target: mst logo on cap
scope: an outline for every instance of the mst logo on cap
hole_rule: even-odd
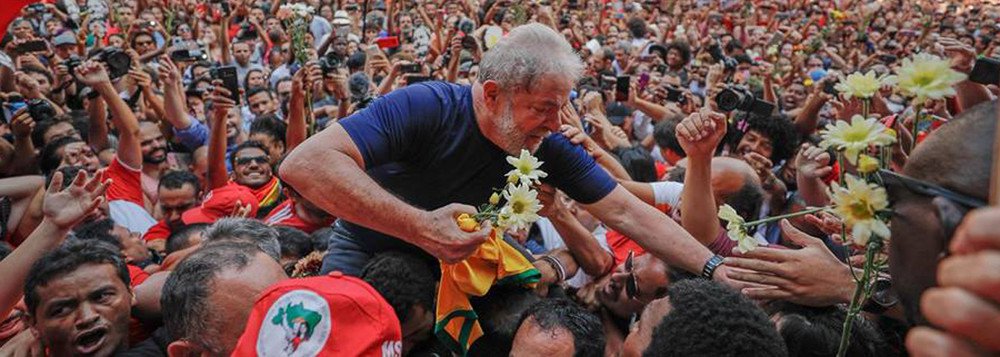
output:
[[[261,326],[257,340],[256,351],[259,356],[316,356],[321,352],[331,333],[330,309],[326,299],[309,290],[295,290],[283,295],[271,305]]]

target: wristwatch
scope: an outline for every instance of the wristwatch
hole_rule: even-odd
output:
[[[702,277],[711,280],[715,271],[719,266],[723,264],[723,257],[719,255],[713,255],[704,265],[702,273]]]

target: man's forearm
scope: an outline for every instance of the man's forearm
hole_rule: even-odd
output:
[[[100,151],[111,147],[108,137],[108,129],[106,119],[107,112],[104,100],[98,97],[91,101],[91,104],[88,108],[88,117],[89,121],[87,141],[94,149]]]
[[[4,279],[0,279],[0,316],[7,316],[13,307],[21,299],[24,282],[34,262],[44,254],[57,246],[63,239],[68,231],[60,228],[46,220],[42,220],[35,230],[27,237],[25,241],[6,258],[0,262],[0,271],[4,271]]]
[[[718,234],[720,228],[716,216],[716,205],[711,186],[711,156],[695,157],[691,156],[688,163],[688,167],[685,173],[684,188],[681,197],[682,226],[687,231],[706,247],[713,242]]]
[[[121,162],[132,168],[140,168],[142,164],[141,145],[139,139],[139,127],[137,119],[131,109],[118,95],[116,91],[110,82],[106,82],[93,87],[101,96],[107,104],[112,116],[112,121],[117,129],[119,136],[119,141],[117,155]]]
[[[304,142],[287,156],[279,170],[280,178],[310,201],[334,216],[395,237],[416,245],[422,235],[420,226],[425,220],[424,211],[410,205],[396,197],[381,187],[363,171],[363,163],[357,148],[353,148],[353,154],[346,153],[352,151],[353,142],[342,127],[335,125]],[[331,142],[335,147],[331,148]]]
[[[703,245],[667,216],[628,193],[625,189],[618,186],[610,194],[597,202],[584,207],[611,228],[629,237],[655,256],[672,266],[680,268],[699,275],[705,264],[713,254]]]
[[[570,253],[584,271],[591,276],[600,276],[610,271],[614,263],[607,251],[603,249],[593,236],[572,214],[567,211],[562,211],[552,216],[550,220],[564,242]]]

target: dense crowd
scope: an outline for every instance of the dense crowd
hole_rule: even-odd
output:
[[[0,91],[0,356],[293,356],[661,356],[988,356],[1000,352],[1000,210],[988,208],[1000,86],[1000,6],[988,1],[870,0],[600,0],[49,0],[38,2],[18,0],[0,10]]]

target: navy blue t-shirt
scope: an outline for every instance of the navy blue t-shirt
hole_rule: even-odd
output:
[[[428,210],[436,209],[452,203],[459,203],[477,206],[486,203],[491,193],[504,187],[506,183],[505,174],[514,168],[504,159],[509,155],[487,139],[480,131],[474,115],[471,87],[439,82],[425,82],[395,91],[371,103],[369,107],[339,122],[354,141],[364,160],[368,174],[385,189],[413,206]],[[539,168],[549,174],[543,181],[557,187],[576,201],[587,204],[598,201],[613,190],[617,183],[579,146],[574,145],[560,133],[553,133],[543,141],[534,155],[545,163]],[[362,244],[371,239],[388,238],[381,234],[347,222],[341,223]]]

